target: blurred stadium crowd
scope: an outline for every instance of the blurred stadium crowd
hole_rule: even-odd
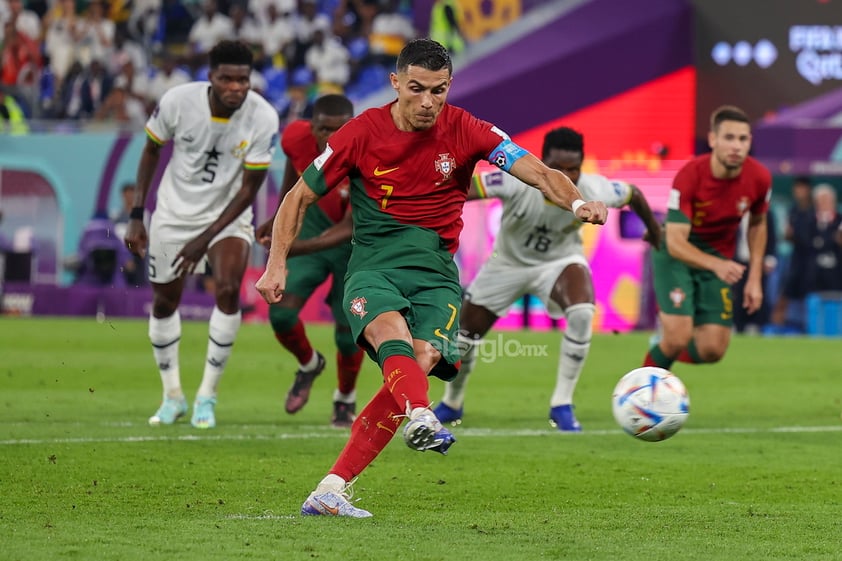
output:
[[[312,97],[326,93],[344,93],[354,102],[383,87],[404,42],[416,36],[409,0],[0,0],[0,41],[2,45],[2,86],[5,93],[13,97],[26,119],[117,122],[140,128],[162,92],[175,85],[207,77],[206,53],[218,40],[239,38],[254,47],[256,65],[251,85],[275,106],[286,123],[303,115]]]

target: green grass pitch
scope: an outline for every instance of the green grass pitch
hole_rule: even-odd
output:
[[[559,333],[500,332],[511,356],[480,363],[469,383],[464,424],[454,430],[458,440],[448,456],[410,451],[397,437],[355,483],[356,499],[375,517],[363,520],[299,516],[300,504],[334,461],[349,433],[328,427],[336,372],[331,327],[309,326],[311,338],[330,360],[305,409],[291,417],[282,408],[296,365],[275,341],[267,325],[243,325],[220,389],[216,430],[197,431],[184,419],[174,426],[153,428],[145,424],[160,400],[160,382],[147,339],[146,321],[2,318],[0,324],[0,554],[2,560],[320,560],[324,561],[553,560],[842,560],[842,346],[839,340],[737,337],[722,363],[706,366],[675,365],[674,371],[687,385],[691,400],[690,418],[680,433],[663,443],[640,442],[618,430],[611,415],[610,396],[617,379],[640,364],[649,334],[596,335],[576,395],[577,414],[586,432],[576,435],[559,434],[547,425],[548,400],[554,383]],[[200,380],[207,335],[206,323],[184,323],[180,370],[190,400]],[[379,371],[367,360],[358,387],[360,408],[380,383]],[[513,356],[526,348],[547,350],[547,357],[531,356]],[[435,401],[441,397],[441,382],[432,379],[430,394]]]

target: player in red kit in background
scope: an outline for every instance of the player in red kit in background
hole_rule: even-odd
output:
[[[552,203],[574,212],[581,221],[604,224],[608,211],[602,202],[584,202],[576,186],[560,171],[548,168],[541,160],[513,143],[503,131],[446,102],[453,70],[447,50],[430,38],[409,41],[398,57],[396,72],[389,77],[398,99],[382,107],[365,111],[334,134],[324,152],[309,166],[283,202],[276,217],[267,268],[255,285],[270,305],[282,299],[285,289],[288,250],[299,231],[302,211],[347,177],[351,179],[351,204],[354,226],[353,245],[345,286],[345,309],[357,342],[380,364],[385,383],[354,421],[349,440],[328,474],[302,504],[302,514],[365,517],[372,515],[348,502],[348,485],[383,450],[406,418],[402,436],[409,448],[445,453],[455,440],[429,409],[427,374],[447,380],[454,378],[460,353],[456,343],[462,292],[454,259],[462,226],[461,216],[475,163],[484,158],[544,193]]]
[[[300,310],[320,285],[331,276],[331,287],[327,297],[335,322],[334,338],[337,348],[337,388],[334,393],[332,423],[336,428],[349,427],[355,418],[356,400],[356,383],[364,353],[356,344],[345,316],[343,303],[344,279],[351,250],[350,240],[334,246],[329,228],[344,220],[350,221],[348,180],[307,209],[300,234],[291,252],[297,255],[290,265],[284,299],[270,307],[269,318],[275,336],[282,346],[295,356],[300,364],[286,398],[285,407],[286,413],[295,414],[307,403],[313,381],[324,370],[326,363],[324,356],[312,347],[299,316]],[[312,119],[294,121],[286,127],[281,138],[281,145],[287,160],[279,201],[283,199],[308,165],[325,149],[329,137],[353,117],[353,104],[344,95],[328,94],[314,101]],[[269,247],[275,215],[256,229],[257,240]]]
[[[746,273],[746,266],[734,260],[738,231],[743,214],[750,213],[747,237],[750,255],[742,305],[750,314],[759,309],[763,300],[762,283],[763,262],[766,243],[766,219],[771,191],[771,176],[768,170],[748,155],[751,145],[751,131],[748,117],[741,109],[724,105],[713,112],[708,139],[711,153],[694,158],[677,173],[670,194],[663,241],[660,249],[652,252],[654,284],[661,325],[658,341],[651,347],[644,360],[644,365],[669,369],[675,360],[691,363],[714,363],[723,357],[729,344],[733,317],[733,302],[730,287]]]

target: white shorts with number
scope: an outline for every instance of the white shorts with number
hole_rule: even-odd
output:
[[[573,254],[561,259],[530,267],[502,262],[498,259],[491,258],[481,268],[473,282],[468,287],[466,297],[471,303],[484,307],[499,317],[504,316],[512,304],[524,295],[529,294],[539,298],[552,318],[557,319],[564,317],[563,309],[555,302],[551,300],[550,296],[557,279],[567,266],[578,263],[590,270],[587,260],[582,254]]]
[[[149,281],[158,284],[166,284],[176,279],[178,275],[173,264],[179,251],[190,241],[202,233],[210,225],[205,223],[192,223],[172,220],[161,216],[157,212],[152,214],[149,227],[149,246],[148,250],[149,264]],[[214,237],[208,246],[210,248],[219,241],[228,238],[239,238],[244,240],[251,246],[255,241],[253,225],[241,215]],[[206,271],[208,264],[207,254],[197,264],[195,272],[200,274]]]

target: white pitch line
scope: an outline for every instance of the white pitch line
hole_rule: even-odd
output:
[[[43,438],[8,439],[0,440],[1,446],[52,444],[125,443],[180,441],[263,441],[336,438],[347,439],[349,432],[326,429],[322,432],[317,431],[264,434],[203,434],[175,435],[169,434],[103,437]],[[624,434],[619,429],[603,430],[588,430],[582,433],[564,433],[551,429],[518,429],[512,430],[484,428],[457,428],[452,430],[457,437],[478,438],[545,437],[582,438],[590,436],[610,436]],[[685,428],[680,432],[684,435],[733,434],[791,433],[811,433],[842,432],[842,424],[829,426],[800,426],[760,428],[745,427],[725,428]]]

